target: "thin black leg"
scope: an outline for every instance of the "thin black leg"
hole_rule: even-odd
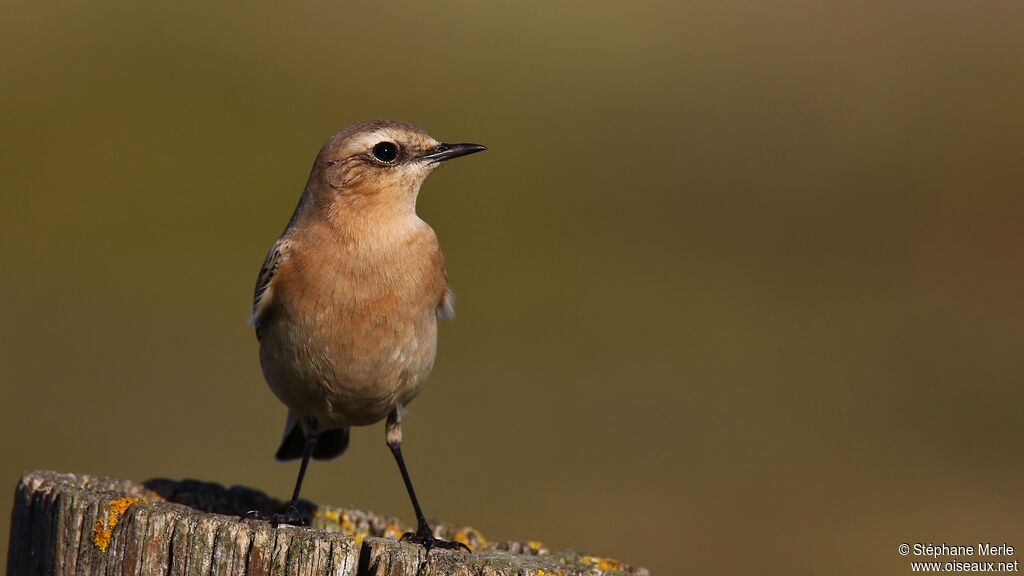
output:
[[[309,524],[309,518],[299,510],[299,505],[300,492],[309,461],[313,453],[317,443],[317,436],[314,434],[308,434],[305,439],[302,460],[291,500],[283,513],[275,514],[272,519],[272,523],[276,526],[282,524],[288,524],[306,526]]]
[[[402,442],[400,407],[392,411],[387,420],[386,431],[387,444],[395,459],[400,471],[415,512],[417,521],[416,533],[410,532],[403,535],[402,540],[418,543],[423,545],[427,549],[428,555],[431,548],[463,549],[471,551],[464,543],[446,541],[435,538],[418,502],[408,470],[401,452],[401,440]]]
[[[423,514],[417,498],[406,466],[401,451],[400,444],[389,444],[389,447],[397,463],[401,473],[415,512],[418,528],[426,527],[429,531],[429,526]]]
[[[313,453],[317,443],[317,435],[310,434],[305,440],[303,454],[298,475],[291,500],[290,504],[295,507],[299,500],[301,488],[308,465],[310,459]]]

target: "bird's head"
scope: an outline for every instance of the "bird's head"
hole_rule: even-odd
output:
[[[371,120],[349,125],[330,138],[319,153],[310,178],[310,187],[315,189],[321,201],[333,204],[339,202],[351,206],[393,206],[400,209],[415,207],[415,200],[422,182],[434,168],[447,160],[485,150],[483,145],[465,143],[451,144],[437,141],[421,128],[404,122],[388,120]]]

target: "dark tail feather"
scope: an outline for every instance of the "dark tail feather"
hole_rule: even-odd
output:
[[[347,448],[349,443],[349,428],[344,428],[326,431],[319,435],[317,444],[313,453],[313,458],[319,460],[330,460],[343,454]]]
[[[325,431],[320,433],[313,454],[313,458],[319,460],[328,460],[341,455],[347,448],[349,441],[349,428],[338,429]],[[305,441],[304,435],[300,426],[296,425],[292,427],[284,439],[275,456],[278,461],[288,461],[302,458]]]

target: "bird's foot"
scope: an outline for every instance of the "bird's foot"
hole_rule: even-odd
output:
[[[431,549],[435,548],[442,549],[457,550],[461,548],[468,552],[472,552],[468,546],[460,542],[442,540],[434,537],[431,528],[425,523],[421,523],[415,532],[406,532],[399,540],[424,546],[428,555]]]
[[[310,525],[310,517],[304,513],[292,502],[283,512],[273,514],[270,519],[271,523],[275,528],[283,524],[306,527]]]

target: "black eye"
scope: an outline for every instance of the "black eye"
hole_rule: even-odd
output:
[[[384,141],[377,144],[373,147],[372,152],[375,158],[382,162],[389,163],[397,159],[399,150],[397,145],[391,142]]]

